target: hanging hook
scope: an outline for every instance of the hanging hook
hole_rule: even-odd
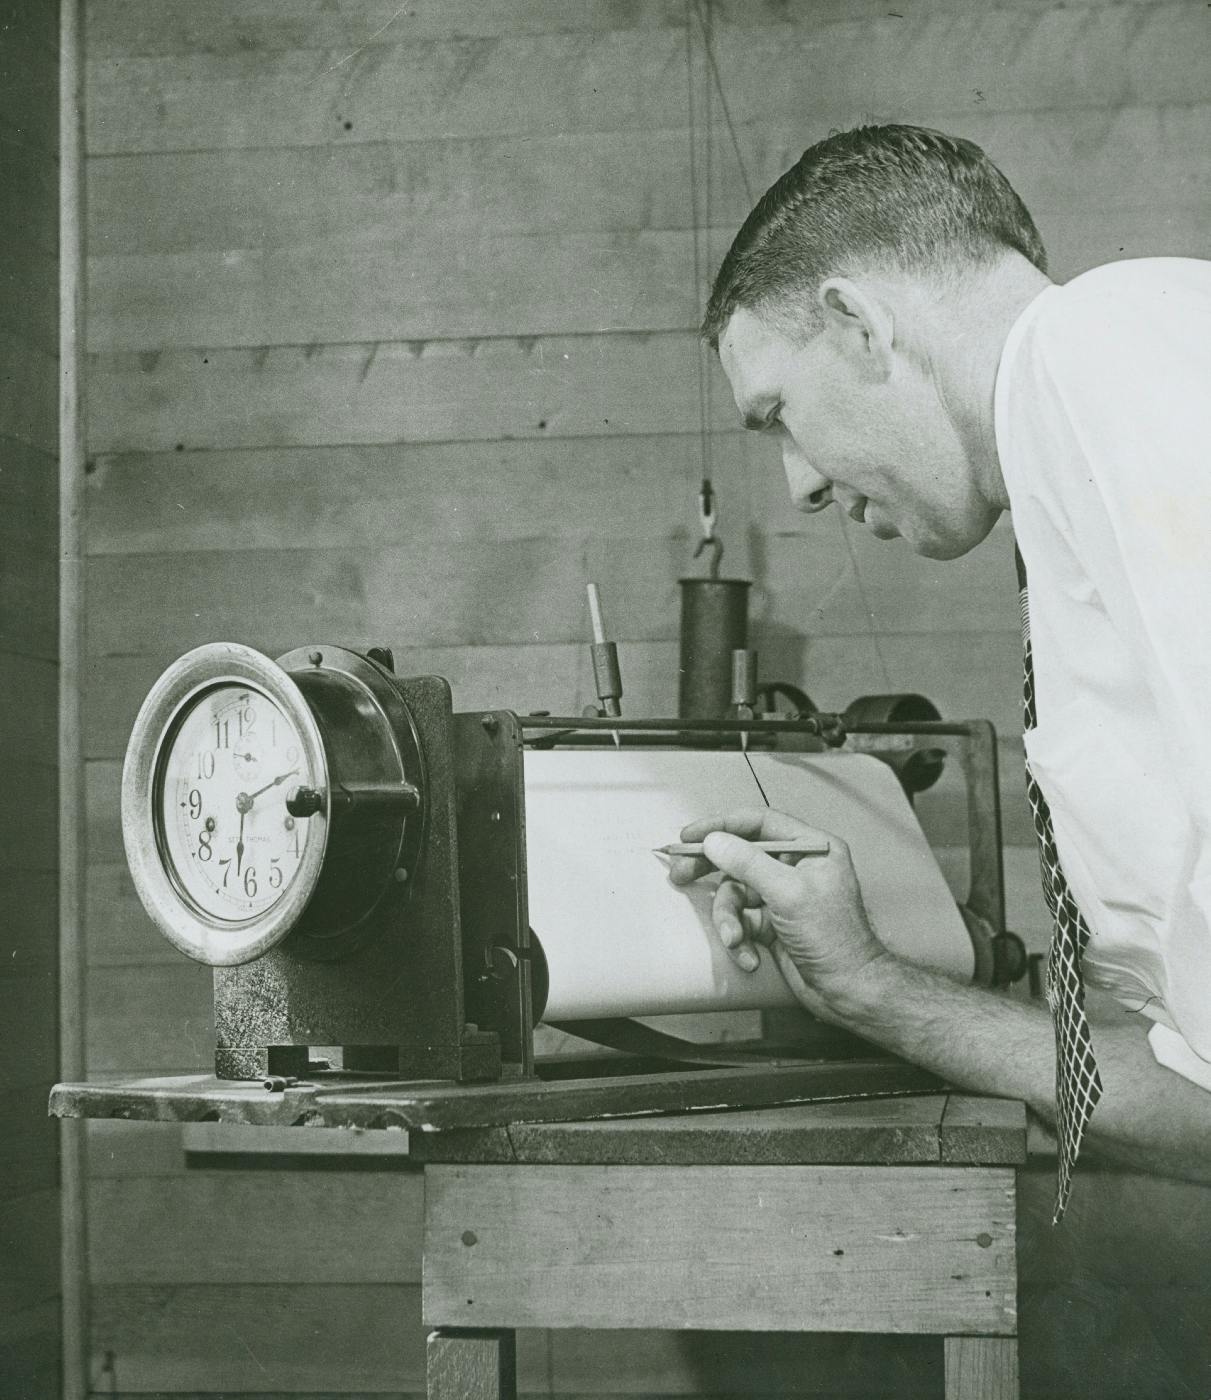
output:
[[[703,552],[709,548],[713,551],[708,567],[708,577],[712,579],[718,579],[724,547],[722,541],[715,536],[701,539],[694,553],[695,560],[701,556]]]
[[[701,485],[698,498],[699,517],[703,542],[714,541],[718,517],[717,502],[710,480],[704,477]]]
[[[695,550],[693,558],[698,559],[708,548],[713,552],[709,565],[709,578],[718,579],[724,545],[715,533],[718,520],[717,501],[709,479],[704,479],[699,494],[699,519],[702,532],[702,536]]]

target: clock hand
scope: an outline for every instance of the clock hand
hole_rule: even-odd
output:
[[[239,833],[236,846],[237,862],[237,879],[241,873],[242,857],[244,851],[243,834],[246,810],[241,807],[240,812],[240,824]]]
[[[279,785],[289,777],[297,773],[297,767],[276,777],[270,782],[266,784],[252,793],[245,796],[249,806],[254,802],[257,797],[271,788]]]

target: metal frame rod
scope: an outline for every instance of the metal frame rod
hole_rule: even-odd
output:
[[[983,727],[984,721],[848,722],[840,715],[821,715],[797,720],[651,718],[647,719],[556,716],[518,716],[523,731],[608,732],[722,734],[806,734],[818,736],[835,728],[847,734],[959,737],[975,737]]]

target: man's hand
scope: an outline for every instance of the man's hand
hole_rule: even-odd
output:
[[[796,995],[817,1015],[836,1020],[832,1000],[876,961],[889,955],[870,926],[847,845],[833,834],[819,831],[788,815],[763,807],[698,820],[683,829],[681,840],[703,842],[705,858],[679,857],[671,861],[670,880],[683,886],[717,869],[725,875],[714,898],[712,918],[721,942],[737,965],[751,972],[758,964],[757,945],[766,944]],[[827,840],[831,851],[825,856],[775,858],[750,846],[751,840]]]
[[[1055,1042],[1046,1008],[962,983],[895,957],[882,946],[869,925],[847,847],[836,837],[769,809],[750,809],[698,821],[684,828],[682,840],[703,842],[708,859],[675,857],[669,872],[674,883],[684,886],[716,869],[725,873],[712,913],[721,941],[740,967],[755,966],[758,944],[765,943],[798,999],[813,1013],[930,1070],[956,1086],[998,1096],[1023,1099],[1048,1122],[1054,1123]],[[1160,1172],[1211,1185],[1211,1094],[1157,1063],[1149,1048],[1141,1018],[1121,1014],[1114,1023],[1094,1025],[1094,1040],[1105,1091],[1091,1122],[1090,1144],[1133,1169]],[[821,839],[829,841],[831,854],[787,864],[752,848],[750,840]]]

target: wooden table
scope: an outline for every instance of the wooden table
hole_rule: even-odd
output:
[[[514,1395],[515,1328],[630,1328],[930,1334],[944,1339],[946,1400],[1017,1400],[1015,1168],[1026,1159],[1025,1111],[1021,1103],[940,1094],[726,1113],[568,1123],[536,1123],[412,1136],[412,1153],[426,1162],[423,1316],[435,1330],[427,1341],[429,1400],[503,1400]]]

